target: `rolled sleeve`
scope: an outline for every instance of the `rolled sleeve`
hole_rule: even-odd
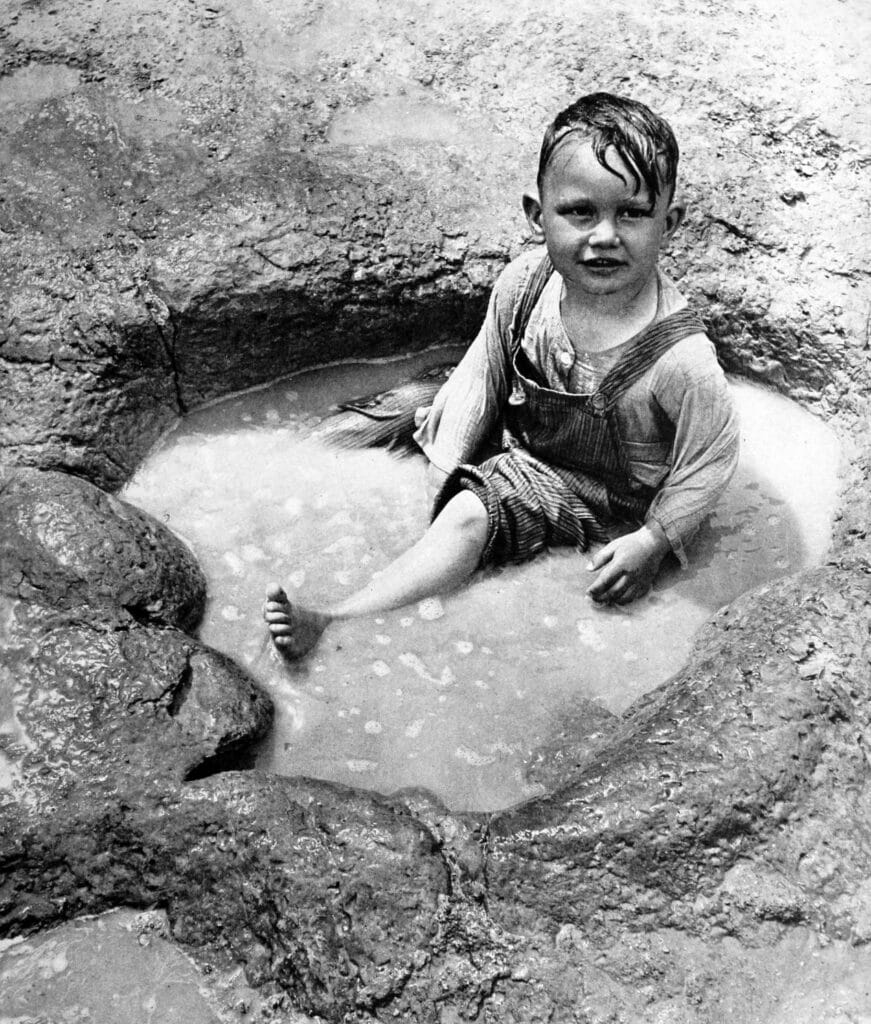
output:
[[[458,465],[470,462],[494,428],[510,388],[510,328],[514,307],[535,263],[535,259],[523,258],[508,266],[502,273],[493,288],[482,328],[456,368],[436,396],[431,407],[420,410],[416,419],[420,423],[413,438],[432,464],[445,472],[452,472]]]

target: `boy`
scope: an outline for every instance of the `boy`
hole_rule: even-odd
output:
[[[524,194],[523,207],[534,237],[547,250],[524,254],[508,266],[495,284],[483,328],[424,416],[415,438],[429,460],[428,487],[434,499],[432,524],[420,540],[357,593],[328,610],[292,606],[279,586],[269,588],[264,614],[277,649],[292,658],[310,651],[329,622],[399,607],[459,586],[481,565],[526,560],[549,546],[605,543],[588,567],[598,574],[587,592],[595,602],[624,604],[646,594],[667,552],[686,564],[685,546],[727,485],[738,459],[738,430],[734,409],[711,343],[675,286],[658,270],[658,256],[684,219],[684,208],[675,198],[678,147],[670,127],[641,103],[599,92],[582,98],[555,117],[542,143],[536,191]],[[502,426],[501,451],[475,465],[496,424]]]

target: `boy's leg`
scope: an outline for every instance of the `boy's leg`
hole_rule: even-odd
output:
[[[397,608],[455,588],[465,581],[478,566],[487,541],[489,528],[487,511],[481,499],[469,490],[460,490],[446,504],[421,539],[362,588],[340,603],[325,609],[312,609],[290,603],[280,586],[274,584],[268,591],[264,614],[274,641],[280,651],[291,658],[301,657],[313,647],[328,624],[334,620],[358,617]]]

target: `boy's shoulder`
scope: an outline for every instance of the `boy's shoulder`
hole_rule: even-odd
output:
[[[528,282],[541,262],[547,255],[546,246],[540,246],[532,249],[526,250],[509,262],[500,273],[493,288],[498,296],[518,300]]]
[[[655,366],[655,378],[673,377],[682,378],[686,387],[710,376],[722,376],[723,372],[718,360],[715,348],[707,333],[699,331],[681,339],[660,356]],[[659,270],[660,296],[660,318],[688,308],[689,302],[674,282]]]

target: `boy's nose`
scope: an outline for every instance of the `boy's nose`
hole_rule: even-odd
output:
[[[610,218],[604,217],[595,225],[589,237],[589,244],[593,246],[612,246],[619,244],[619,240],[615,224]]]

